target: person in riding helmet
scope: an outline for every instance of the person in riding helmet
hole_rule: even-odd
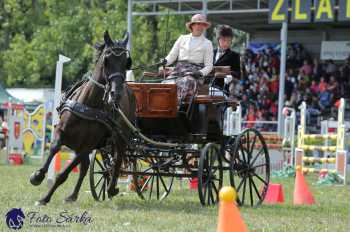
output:
[[[185,35],[181,35],[176,41],[168,55],[163,59],[161,59],[161,63],[165,66],[171,65],[176,62],[176,67],[166,82],[171,82],[174,78],[177,85],[177,94],[179,102],[180,103],[188,96],[196,94],[198,90],[198,80],[207,75],[212,71],[213,65],[213,47],[211,42],[204,35],[205,30],[209,28],[212,24],[207,21],[206,16],[199,14],[195,14],[191,19],[191,21],[186,23],[186,27],[191,33]]]

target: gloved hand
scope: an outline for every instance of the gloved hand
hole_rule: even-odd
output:
[[[203,76],[202,72],[198,71],[195,71],[191,73],[191,77],[192,76],[196,79],[198,79],[202,77],[203,77]]]
[[[167,60],[165,58],[161,58],[160,61],[159,65],[160,63],[160,65],[165,66],[167,64]]]

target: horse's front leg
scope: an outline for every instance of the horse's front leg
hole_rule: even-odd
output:
[[[83,182],[84,178],[85,177],[89,167],[90,161],[89,157],[89,153],[85,154],[82,154],[81,157],[80,169],[78,181],[77,182],[72,193],[65,199],[65,202],[68,203],[73,202],[77,200],[79,191]]]
[[[61,137],[60,133],[56,133],[55,139],[51,145],[50,150],[49,156],[47,158],[45,162],[41,168],[31,174],[30,178],[30,182],[31,184],[36,186],[41,184],[44,179],[47,172],[50,164],[52,160],[55,155],[60,149],[62,145],[61,142]]]
[[[112,177],[107,189],[107,193],[109,198],[111,198],[119,193],[119,188],[115,187],[117,186],[118,178],[120,173],[120,169],[122,164],[122,159],[125,151],[122,150],[117,148],[117,152],[115,152],[114,156],[116,156],[115,163],[112,168],[112,172],[111,173]]]
[[[45,196],[38,201],[37,200],[36,205],[46,205],[50,200],[52,196],[55,191],[61,184],[65,182],[69,175],[69,174],[73,169],[75,167],[81,162],[81,156],[77,154],[73,160],[62,172],[58,174],[53,185],[49,190]]]

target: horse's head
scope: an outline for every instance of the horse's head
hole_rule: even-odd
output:
[[[96,48],[101,52],[100,59],[103,65],[103,74],[105,78],[105,82],[109,85],[109,94],[108,103],[110,104],[117,103],[118,105],[123,89],[123,85],[125,78],[127,69],[130,69],[131,65],[131,58],[129,52],[126,47],[128,42],[129,36],[127,32],[125,34],[123,40],[119,41],[113,41],[109,34],[107,30],[104,34],[104,44],[96,44]]]

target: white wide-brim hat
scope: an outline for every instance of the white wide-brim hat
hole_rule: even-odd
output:
[[[200,23],[206,25],[206,29],[210,27],[211,25],[211,23],[207,21],[207,19],[205,15],[201,14],[196,14],[192,16],[191,21],[186,23],[186,26],[188,30],[192,31],[191,29],[191,25],[195,23]]]

